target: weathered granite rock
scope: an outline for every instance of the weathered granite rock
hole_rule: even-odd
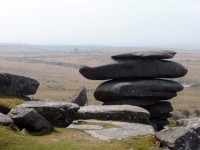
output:
[[[0,74],[0,84],[4,84],[9,83],[9,80],[5,74],[1,73]]]
[[[192,129],[196,132],[197,132],[200,137],[200,118],[190,118],[188,119],[180,119],[176,121],[177,126],[181,126],[186,127]]]
[[[77,122],[86,123],[92,123],[99,124],[97,123],[106,124],[110,124],[115,126],[115,127],[107,129],[92,129],[86,130],[84,131],[89,133],[96,138],[103,139],[101,140],[106,140],[116,138],[126,138],[139,135],[154,135],[155,133],[155,132],[152,126],[148,125],[141,124],[137,123],[133,123],[114,121],[91,120],[81,120],[83,119],[73,122],[75,123],[79,123]],[[68,127],[69,128],[71,125]],[[97,132],[95,131],[98,130]],[[81,126],[83,125],[79,125]],[[83,127],[79,127],[81,128]]]
[[[157,79],[143,79],[145,80],[137,79],[138,80],[131,79],[127,80],[123,79],[125,80],[115,80],[107,81],[103,83],[98,86],[94,93],[94,97],[98,100],[104,102],[105,102],[113,100],[121,99],[125,98],[128,99],[132,98],[137,99],[164,100],[169,99],[176,96],[176,92],[181,91],[184,87],[180,84],[172,81]]]
[[[163,146],[167,146],[168,147],[172,150],[199,150],[200,148],[200,138],[198,134],[192,129],[191,129],[184,127],[175,127],[171,128],[165,129],[161,131],[156,133],[156,136],[160,141]]]
[[[0,114],[0,125],[7,126],[13,126],[14,125],[14,121],[8,116],[1,113]]]
[[[102,140],[107,140],[117,138],[117,139],[126,138],[134,136],[143,135],[154,135],[155,132],[152,126],[148,125],[141,124],[137,123],[131,123],[129,124],[123,124],[123,127],[121,128],[114,128],[98,130],[87,130],[85,131],[89,133],[93,136]],[[115,125],[119,125],[120,123],[119,124],[115,124]]]
[[[103,127],[98,125],[81,125],[75,124],[71,124],[66,128],[69,128],[81,130],[98,130],[103,129]]]
[[[118,100],[114,100],[106,102],[105,102],[101,105],[126,105],[141,106],[146,106],[151,105],[157,103],[157,100],[150,100],[136,99],[120,99]]]
[[[9,113],[9,116],[17,115],[19,113],[24,109],[27,108],[33,108],[53,125],[62,126],[66,127],[67,126],[71,124],[75,117],[79,108],[81,108],[76,104],[72,103],[62,102],[50,100],[41,100],[37,101],[32,101],[26,102],[20,105],[15,106]]]
[[[175,51],[165,50],[153,50],[151,51],[135,51],[127,53],[119,54],[111,56],[111,57],[115,59],[122,58],[144,58],[159,59],[166,59],[173,58],[176,53]]]
[[[123,121],[139,123],[144,123],[149,124],[149,112],[148,112],[144,109],[137,106],[125,105],[110,105],[108,106],[85,106],[80,108],[77,115],[77,119],[89,119],[108,120]]]
[[[155,130],[159,131],[165,128],[164,127],[164,126],[170,123],[169,122],[167,119],[160,119],[154,118],[156,119],[150,119],[151,124],[154,128]]]
[[[3,92],[14,95],[28,95],[35,94],[37,90],[37,89],[39,86],[39,82],[37,80],[27,77],[15,75],[5,73],[6,77],[9,79],[9,83],[3,84],[0,86],[0,92]]]
[[[142,107],[145,109],[150,113],[150,118],[156,118],[162,115],[170,112],[173,111],[173,108],[170,102],[164,101],[160,102],[159,102],[155,104],[148,106]]]
[[[75,103],[79,105],[79,106],[83,106],[87,104],[88,101],[87,96],[86,89],[83,85],[71,99],[70,101],[73,103]]]
[[[38,113],[33,109],[25,108],[26,109],[22,109],[20,110],[22,111],[17,114],[13,116],[12,117],[12,118],[17,126],[21,129],[25,128],[26,129],[33,132],[48,131],[53,131],[54,129],[52,125],[41,115]]]
[[[115,60],[111,59],[106,62],[101,64],[101,65],[93,67],[87,66],[83,66],[79,71],[85,78],[93,80],[104,80],[111,79],[132,78],[175,78],[184,76],[187,72],[188,70],[183,66],[182,65],[175,62],[162,60],[152,59],[133,59],[129,58],[131,59],[119,59]]]

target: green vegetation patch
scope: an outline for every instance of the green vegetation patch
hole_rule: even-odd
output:
[[[166,124],[166,127],[175,127],[176,125],[176,121],[170,118],[170,119],[167,120],[170,122],[167,126]]]
[[[0,94],[0,112],[6,114],[14,107],[17,105],[21,104],[25,101],[29,101],[30,99],[31,98],[20,96],[14,96],[9,94],[1,93]]]
[[[9,128],[2,126],[0,126],[0,149],[5,150],[9,149],[12,150],[67,150],[94,150],[98,149],[105,150],[128,150],[132,149],[137,150],[151,150],[153,146],[154,147],[159,148],[156,144],[156,140],[154,136],[140,136],[123,139],[117,140],[119,139],[107,140],[100,140],[91,136],[91,135],[83,131],[76,130],[72,129],[62,128],[56,128],[57,131],[50,134],[39,136],[34,136],[34,134],[29,135],[29,134],[24,135],[20,132],[22,131],[14,131],[9,129]]]

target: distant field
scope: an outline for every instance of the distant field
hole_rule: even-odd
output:
[[[42,50],[34,51],[34,49],[28,50],[30,49],[26,48],[22,51],[13,48],[9,50],[9,48],[5,49],[0,47],[0,65],[1,63],[0,71],[3,72],[10,73],[27,76],[37,79],[40,83],[40,86],[36,94],[29,97],[33,97],[36,99],[51,99],[65,101],[69,101],[70,97],[81,87],[79,86],[85,86],[88,91],[89,104],[93,104],[97,105],[102,103],[95,100],[93,96],[94,89],[103,81],[94,81],[85,79],[84,77],[80,75],[79,70],[80,66],[85,65],[92,64],[94,65],[102,62],[105,60],[109,59],[110,55],[120,53],[123,51],[120,49],[104,49],[101,51],[98,50],[94,51],[91,50],[87,51],[82,50],[81,52],[74,53],[73,50],[67,51],[44,51]],[[178,108],[183,109],[187,109],[192,112],[194,110],[200,108],[200,52],[196,51],[177,51],[178,53],[172,60],[180,63],[190,70],[184,78],[172,79],[176,81],[193,85],[195,87],[189,87],[178,93],[178,96],[169,101],[173,102],[172,103],[175,110]]]

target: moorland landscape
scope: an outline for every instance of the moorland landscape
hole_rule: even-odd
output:
[[[64,102],[70,102],[71,97],[74,95],[81,86],[85,86],[87,91],[88,105],[100,105],[103,103],[94,99],[94,92],[97,87],[103,81],[97,80],[89,80],[83,77],[79,72],[80,68],[85,65],[98,65],[110,59],[110,56],[121,53],[142,50],[148,50],[148,48],[120,47],[92,46],[59,46],[42,46],[28,45],[2,44],[0,47],[0,63],[1,65],[0,70],[2,73],[6,73],[29,77],[37,80],[41,84],[37,90],[36,94],[27,96],[32,100],[47,99]],[[88,149],[109,149],[131,149],[132,147],[137,149],[149,149],[153,147],[159,150],[159,146],[155,144],[155,137],[146,137],[140,136],[124,139],[116,139],[107,141],[103,141],[92,137],[87,133],[78,130],[70,129],[56,128],[57,132],[53,133],[54,134],[40,136],[40,134],[33,133],[31,137],[18,131],[7,130],[5,127],[1,127],[0,130],[5,138],[1,137],[4,143],[0,143],[0,148],[15,149],[27,149],[26,145],[21,146],[19,145],[25,141],[34,149],[50,149],[53,145],[52,141],[59,144],[52,149],[64,149],[68,146],[68,149]],[[199,64],[200,58],[200,52],[192,50],[173,50],[178,53],[170,60],[180,63],[188,69],[188,73],[184,77],[168,79],[180,83],[184,86],[184,90],[179,92],[177,96],[169,100],[174,108],[172,112],[173,116],[170,120],[170,126],[172,126],[176,119],[185,118],[193,118],[198,117],[198,114],[193,112],[200,110],[200,99],[199,101],[200,93],[199,89],[200,87],[200,68]],[[110,128],[115,125],[103,123],[94,123],[84,123],[91,125],[101,125],[106,128]],[[18,99],[14,102],[12,102],[12,98],[8,98],[9,105],[13,103],[20,104],[25,100]],[[139,142],[141,139],[146,143],[145,147],[141,147],[141,143]],[[9,143],[9,140],[4,140],[12,138],[14,142]],[[6,98],[2,96],[0,105]],[[186,110],[190,113],[187,115],[184,113]],[[17,135],[20,139],[13,138]],[[43,144],[46,142],[50,144],[47,145]],[[75,140],[68,140],[73,138]],[[13,108],[14,104],[10,107]]]

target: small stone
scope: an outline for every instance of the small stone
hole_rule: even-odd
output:
[[[87,96],[86,89],[83,85],[71,99],[70,101],[73,103],[75,103],[79,105],[79,106],[83,106],[87,104],[88,102]]]

